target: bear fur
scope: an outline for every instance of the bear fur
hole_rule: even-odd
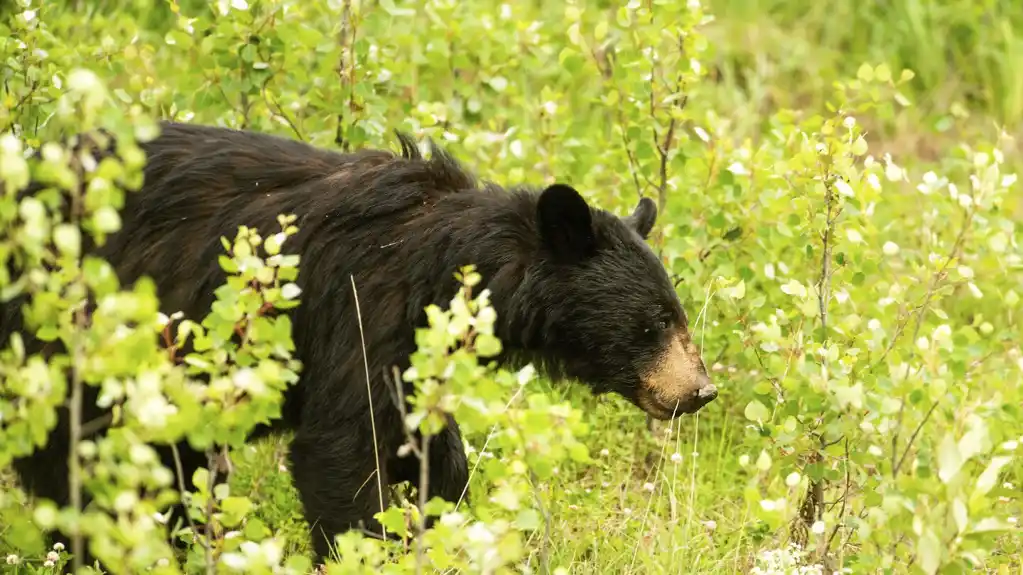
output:
[[[296,355],[303,365],[299,380],[286,394],[282,416],[256,434],[291,431],[290,469],[308,521],[318,561],[325,558],[336,534],[359,527],[379,534],[381,526],[371,517],[379,508],[370,414],[373,410],[384,485],[419,482],[419,465],[414,456],[397,456],[404,439],[402,423],[388,387],[393,368],[404,370],[415,347],[414,329],[427,323],[424,309],[430,304],[446,306],[458,287],[454,272],[475,263],[498,315],[496,331],[505,348],[497,361],[513,367],[529,361],[553,379],[570,378],[586,383],[595,393],[618,393],[657,419],[695,412],[718,395],[688,331],[688,319],[664,267],[645,241],[658,215],[653,201],[643,198],[625,219],[591,206],[568,184],[507,189],[476,179],[436,145],[427,160],[410,137],[399,133],[401,154],[376,149],[342,153],[271,135],[216,127],[163,122],[159,138],[141,145],[147,156],[142,190],[128,193],[122,213],[122,229],[92,251],[110,261],[125,286],[147,275],[155,281],[164,313],[182,312],[196,321],[208,313],[216,289],[226,278],[218,263],[222,236],[232,238],[242,224],[270,234],[280,213],[296,213],[299,233],[286,244],[286,251],[300,253],[301,305],[290,311]],[[27,491],[67,506],[67,413],[63,410],[47,446],[13,465]],[[430,445],[429,495],[458,502],[468,481],[467,461],[456,421],[452,421]],[[3,306],[0,345],[22,327],[21,298]],[[178,446],[185,479],[207,460],[184,443]],[[358,291],[373,402],[368,399],[362,344],[352,287],[353,277]],[[102,416],[94,389],[87,386],[85,422]],[[28,354],[40,352],[42,344],[24,332]],[[165,464],[174,469],[170,449],[159,448]]]

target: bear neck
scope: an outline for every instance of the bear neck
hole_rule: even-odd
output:
[[[452,286],[432,302],[446,309],[459,288],[453,273],[468,264],[473,264],[481,277],[481,283],[473,288],[472,295],[478,295],[483,288],[490,291],[490,303],[497,313],[495,332],[502,342],[502,353],[494,359],[504,367],[519,368],[529,363],[550,377],[560,378],[561,368],[546,351],[544,344],[550,337],[550,321],[544,309],[544,286],[540,264],[542,256],[536,217],[536,210],[539,192],[528,188],[516,188],[505,191],[494,185],[486,185],[480,192],[450,197],[451,201],[438,203],[435,210],[446,224],[435,227],[436,235],[422,245],[446,245],[440,265],[431,266],[434,275],[428,281],[433,285]],[[424,315],[419,325],[426,325]]]

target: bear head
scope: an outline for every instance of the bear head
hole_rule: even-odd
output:
[[[657,218],[657,207],[650,198],[641,198],[631,215],[621,218],[603,210],[592,208],[573,187],[556,183],[543,190],[536,199],[536,216],[540,261],[532,272],[540,278],[538,297],[544,324],[544,355],[567,376],[585,383],[596,393],[618,393],[656,419],[670,419],[684,413],[694,413],[717,397],[718,392],[708,375],[698,347],[690,334],[688,318],[666,270],[646,240]]]

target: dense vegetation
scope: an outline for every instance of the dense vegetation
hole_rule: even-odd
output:
[[[442,520],[423,535],[416,493],[381,514],[388,529],[407,538],[389,545],[351,533],[338,541],[339,558],[328,573],[470,572],[475,573],[1023,573],[1023,462],[1023,359],[1019,323],[1022,280],[1018,135],[1023,103],[1023,5],[1009,0],[887,3],[723,0],[537,1],[182,0],[8,1],[0,3],[0,184],[0,270],[0,298],[32,292],[30,314],[41,338],[62,339],[74,353],[42,361],[11,340],[0,350],[0,470],[15,457],[40,447],[60,402],[75,400],[82,385],[101,385],[109,401],[123,404],[115,433],[81,445],[75,481],[97,499],[85,516],[26,498],[9,473],[0,471],[0,564],[5,573],[70,573],[72,550],[45,547],[46,530],[77,525],[83,541],[121,573],[310,572],[308,537],[284,462],[285,439],[244,446],[237,441],[258,419],[276,413],[281,390],[294,380],[286,325],[260,316],[260,309],[303,304],[291,281],[301,263],[287,253],[292,224],[225,239],[224,267],[233,274],[212,314],[166,329],[150,285],[117,286],[101,262],[80,255],[84,234],[99,238],[119,228],[120,186],[137,187],[143,159],[132,142],[154,136],[154,117],[267,131],[342,149],[395,145],[393,128],[435,139],[482,176],[503,183],[568,181],[604,206],[624,215],[640,195],[655,197],[663,213],[653,243],[672,273],[721,396],[698,415],[656,427],[626,401],[488,368],[485,359],[500,345],[488,332],[493,318],[471,272],[451,310],[432,310],[412,375],[422,393],[410,408],[409,423],[428,430],[441,411],[454,410],[467,433],[474,497],[469,505],[425,505]],[[208,471],[184,478],[158,465],[145,445],[185,437],[202,446],[230,444],[231,489],[210,491]],[[176,555],[154,513],[180,480],[191,489],[192,520],[172,536],[192,541],[187,557]],[[121,141],[120,159],[84,165],[60,145],[68,133],[106,128]],[[53,190],[18,202],[14,196],[31,175],[53,183]],[[87,293],[103,306],[91,323],[74,310]],[[57,220],[60,193],[79,206],[70,222]],[[166,350],[191,337],[198,352],[186,360]],[[224,343],[238,326],[254,326],[239,346]],[[85,367],[82,378],[65,379],[62,365]]]

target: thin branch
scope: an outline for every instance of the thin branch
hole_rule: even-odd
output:
[[[954,243],[940,269],[933,274],[923,301],[917,311],[912,341],[917,340],[926,313],[929,308],[934,294],[939,287],[939,282],[945,277],[951,262],[957,258],[963,246],[975,208],[972,207],[964,211],[963,221]],[[901,399],[898,417],[898,423],[893,432],[891,444],[893,478],[902,462],[895,461],[905,404],[905,400]],[[868,371],[872,372],[882,364],[896,344],[908,323],[907,321],[899,324],[895,333],[879,360],[873,364]],[[914,347],[912,353],[914,358],[916,352]],[[908,451],[908,444],[903,458]],[[910,438],[911,445],[914,438]]]
[[[175,466],[177,480],[183,507],[185,507],[185,519],[193,535],[193,539],[197,537],[197,529],[189,513],[185,504],[185,498],[188,493],[185,482],[184,474],[179,451],[176,443],[171,442],[170,445]],[[200,539],[201,542],[206,552],[206,556],[209,557],[210,553],[208,540]]]
[[[822,347],[826,345],[828,338],[827,332],[828,306],[830,293],[831,263],[831,240],[835,222],[833,210],[834,194],[830,171],[825,166],[821,174],[825,187],[826,226],[822,238],[823,245],[820,269],[820,276],[817,286],[819,307],[822,335]],[[800,517],[805,527],[809,527],[822,516],[825,486],[823,478],[811,480],[807,488],[807,492],[800,509]],[[821,453],[826,447],[823,435],[818,435],[819,444],[818,449],[812,456],[813,461],[819,461],[822,457]]]
[[[902,455],[891,471],[893,478],[896,477],[910,450],[916,438],[933,413],[939,405],[940,401],[935,401],[927,412],[925,416],[917,426],[911,435],[903,451]]]
[[[825,188],[826,216],[826,225],[823,237],[823,252],[821,262],[820,278],[818,284],[818,296],[823,342],[827,342],[828,302],[830,294],[831,239],[834,223],[832,213],[833,191],[831,183],[826,181]]]
[[[336,70],[341,86],[352,90],[351,78],[346,75],[347,58],[354,60],[351,48],[354,44],[354,37],[349,44],[349,34],[351,30],[351,0],[345,0],[343,4],[341,28],[338,35],[338,41],[340,48],[340,55]],[[349,146],[343,135],[344,115],[339,112],[336,116],[337,127],[336,125],[335,143],[346,151]]]
[[[544,520],[544,535],[540,550],[540,560],[543,567],[543,573],[549,573],[549,552],[551,528],[551,518],[550,514],[544,505],[539,493],[539,487],[535,473],[530,468],[529,473],[533,490],[534,498],[539,508]]]
[[[380,512],[384,511],[382,478],[375,419],[375,412],[372,395],[372,387],[370,381],[369,369],[361,311],[358,296],[354,279],[354,275],[350,275],[351,282],[359,326],[360,335],[366,382],[366,388],[368,396],[370,420],[372,432],[373,446],[376,468],[376,472],[378,491],[378,501]],[[386,528],[381,524],[385,540],[386,538]]]
[[[965,241],[966,235],[970,228],[969,224],[973,217],[975,207],[964,211],[963,221],[954,243],[940,269],[933,274],[927,291],[923,301],[917,309],[913,340],[917,339],[922,324],[923,318],[931,303],[933,295],[937,291],[940,280],[944,278],[950,264],[953,260],[957,259]],[[875,364],[871,367],[871,371],[882,364],[897,343],[908,322],[900,324],[882,355]]]
[[[269,84],[275,75],[273,73],[266,78],[262,84],[261,89],[264,99],[271,108],[272,112],[283,119],[288,125],[299,140],[305,141],[306,139],[295,122],[287,113],[269,90]]]
[[[75,313],[76,317],[74,355],[74,366],[72,380],[72,391],[69,408],[70,418],[70,432],[69,436],[70,446],[68,458],[69,473],[70,503],[76,514],[82,513],[82,492],[81,463],[79,457],[79,445],[82,435],[83,382],[81,376],[81,368],[84,362],[82,351],[81,337],[77,330],[84,328],[81,324],[81,311]],[[82,566],[82,556],[84,549],[84,544],[81,529],[81,523],[79,518],[72,532],[71,546],[73,555],[72,560],[73,572],[78,572]]]
[[[830,549],[834,539],[839,531],[841,524],[846,512],[849,494],[851,487],[850,459],[849,444],[848,437],[846,437],[844,445],[845,451],[845,465],[846,469],[844,494],[841,500],[841,507],[836,522],[828,539],[827,543],[824,547],[825,552]]]
[[[640,180],[639,163],[632,149],[632,143],[625,129],[626,121],[622,106],[621,93],[613,77],[613,66],[605,51],[601,50],[600,54],[591,46],[590,53],[607,86],[619,94],[616,109],[617,122],[620,129],[622,143],[628,159],[629,169],[639,197],[644,197],[644,189]],[[654,187],[653,183],[644,173],[643,177],[649,186]]]
[[[211,448],[206,451],[207,461],[207,497],[205,509],[205,515],[204,536],[206,540],[204,544],[205,553],[206,575],[215,575],[216,571],[216,563],[214,562],[211,538],[213,534],[212,531],[214,504],[214,489],[216,485],[218,471],[219,467],[216,463],[216,451]]]
[[[429,471],[429,450],[431,435],[427,434],[421,434],[422,442],[420,449],[420,474],[418,490],[419,516],[418,534],[416,540],[416,574],[421,575],[425,556],[425,548],[424,539],[426,528],[426,507],[428,495]]]
[[[77,515],[82,513],[82,473],[79,449],[82,438],[84,393],[82,375],[82,368],[85,362],[82,331],[86,329],[87,318],[84,307],[80,305],[74,312],[74,324],[72,334],[72,347],[73,363],[69,414],[70,418],[69,427],[68,476],[71,505]],[[82,566],[82,557],[84,550],[84,542],[81,530],[81,521],[79,516],[71,533],[72,561],[72,570],[77,573]],[[71,191],[71,220],[80,225],[83,216],[82,195],[84,191],[81,184],[77,189]],[[78,272],[74,281],[84,283],[81,267],[81,256],[76,261]],[[79,165],[74,165],[79,181],[84,183],[84,169]]]

